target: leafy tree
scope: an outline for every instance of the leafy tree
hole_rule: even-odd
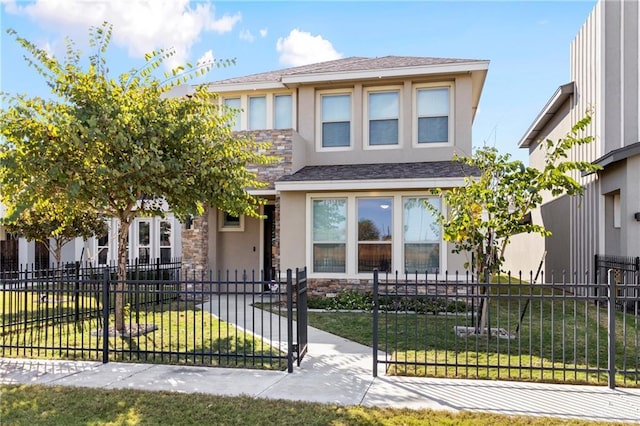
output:
[[[79,205],[74,208],[70,206],[65,206],[62,200],[48,199],[37,200],[34,205],[27,209],[22,210],[20,214],[11,221],[3,221],[6,225],[7,230],[12,233],[18,233],[30,241],[38,241],[43,243],[47,249],[53,256],[56,264],[60,264],[62,250],[65,245],[78,237],[85,239],[105,233],[107,229],[104,219],[92,212],[84,209]]]
[[[64,197],[70,206],[80,202],[92,214],[119,219],[117,263],[118,267],[119,291],[123,291],[127,260],[126,243],[130,225],[137,216],[164,215],[168,206],[181,221],[191,214],[202,214],[206,206],[212,206],[235,215],[259,216],[258,209],[263,200],[250,194],[247,189],[265,187],[247,167],[271,163],[274,159],[259,152],[265,147],[252,140],[232,134],[229,124],[233,119],[233,113],[217,103],[216,95],[209,92],[205,86],[200,86],[188,97],[177,98],[166,95],[171,88],[206,73],[214,66],[226,66],[228,61],[175,68],[160,81],[155,71],[173,54],[173,50],[159,50],[146,55],[146,63],[141,67],[111,78],[105,55],[113,32],[110,24],[90,29],[90,46],[95,52],[85,60],[72,42],[68,40],[64,61],[59,61],[12,30],[7,30],[25,50],[28,63],[39,72],[51,89],[52,100],[22,95],[6,97],[7,108],[1,110],[0,177],[2,200],[8,208],[9,219],[15,219],[25,210],[54,194]],[[122,293],[116,293],[116,328],[123,331],[124,319]]]
[[[590,143],[594,137],[583,135],[591,120],[591,113],[587,112],[586,116],[574,125],[571,131],[563,138],[557,141],[547,140],[542,143],[545,150],[545,166],[541,169],[525,166],[521,161],[511,160],[509,154],[499,154],[496,148],[486,147],[476,150],[471,157],[455,158],[455,160],[476,170],[477,174],[465,177],[465,185],[457,188],[433,191],[442,196],[447,210],[446,214],[427,202],[427,206],[437,218],[443,229],[444,239],[454,244],[453,253],[473,253],[473,266],[479,282],[490,282],[493,275],[500,272],[504,259],[504,254],[512,236],[525,232],[549,236],[550,232],[541,225],[526,220],[527,214],[541,205],[545,192],[555,197],[561,195],[582,196],[583,186],[571,176],[571,172],[590,172],[598,170],[599,166],[586,162],[568,160],[568,154],[573,147]],[[484,331],[488,303],[485,299],[478,313],[478,326]],[[485,292],[487,287],[483,286],[480,291]]]

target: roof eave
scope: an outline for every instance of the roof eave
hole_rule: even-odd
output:
[[[385,68],[381,69],[350,71],[343,71],[323,73],[311,73],[286,75],[282,77],[282,84],[289,85],[344,81],[384,78],[403,77],[438,74],[450,74],[481,71],[487,72],[490,61],[474,61],[472,62],[466,62],[446,64],[438,64],[410,67]]]
[[[209,91],[217,93],[250,91],[267,90],[287,89],[286,85],[277,81],[264,81],[266,82],[236,83],[222,84],[210,83],[206,85]]]
[[[520,140],[518,144],[518,148],[528,148],[532,143],[536,142],[537,137],[540,132],[556,114],[559,109],[574,92],[575,90],[575,82],[570,82],[559,87],[552,96]]]
[[[640,155],[640,141],[612,151],[595,160],[592,164],[598,165],[604,168],[610,165],[637,155]]]
[[[435,178],[387,179],[337,180],[313,180],[291,181],[278,181],[275,183],[276,191],[280,192],[285,191],[341,191],[364,190],[403,189],[448,188],[463,186],[465,183],[464,177],[437,177]]]

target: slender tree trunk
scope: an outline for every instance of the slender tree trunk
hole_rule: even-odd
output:
[[[127,277],[127,242],[130,225],[130,221],[126,220],[120,219],[120,225],[118,235],[117,271],[117,281],[115,299],[115,323],[116,329],[121,333],[125,331],[124,304],[124,296],[125,284]]]

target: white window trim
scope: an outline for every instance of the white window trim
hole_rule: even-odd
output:
[[[240,107],[238,131],[249,131],[272,130],[276,130],[275,125],[275,97],[286,95],[291,96],[292,104],[292,114],[291,121],[293,130],[297,131],[296,122],[297,124],[297,100],[296,93],[291,91],[282,91],[270,92],[256,91],[249,94],[233,93],[225,93],[225,96],[219,98],[219,106],[225,105],[225,100],[230,99],[240,99]],[[264,129],[249,129],[249,102],[250,98],[258,98],[264,96],[266,104],[265,107],[266,113]]]
[[[449,147],[454,145],[455,135],[455,93],[453,81],[449,83],[433,83],[415,84],[412,89],[412,133],[412,147],[417,148],[442,147]],[[449,104],[448,127],[448,142],[418,143],[418,115],[417,94],[420,89],[438,89],[441,88],[445,88],[449,89]]]
[[[218,232],[244,232],[245,226],[245,216],[240,214],[239,219],[239,227],[224,226],[224,216],[226,212],[222,211],[223,210],[218,210]]]
[[[310,275],[313,276],[331,278],[345,278],[349,273],[350,264],[353,260],[349,247],[352,246],[349,218],[349,212],[353,207],[349,196],[342,193],[323,193],[321,194],[307,194],[306,205],[306,233],[308,244],[308,248],[306,251],[306,259]],[[325,200],[327,199],[345,199],[347,216],[346,231],[345,250],[346,254],[345,259],[345,273],[327,272],[313,273],[313,247],[314,243],[313,234],[313,200]]]
[[[379,150],[400,149],[402,148],[403,136],[403,86],[391,86],[369,87],[364,89],[363,98],[363,150]],[[394,92],[398,93],[398,144],[378,145],[370,145],[369,140],[369,93],[384,93],[387,92]]]
[[[265,94],[252,94],[247,97],[247,116],[246,120],[247,124],[247,130],[252,131],[261,130],[265,130],[269,128],[269,103],[270,97]],[[265,104],[264,125],[264,129],[262,128],[250,129],[251,117],[251,99],[260,99],[260,98],[264,99]]]
[[[320,90],[316,92],[316,152],[329,152],[350,151],[354,150],[354,129],[355,105],[354,90],[351,88],[347,89]],[[348,146],[336,147],[323,147],[322,142],[322,126],[323,122],[322,117],[322,97],[325,95],[349,95],[351,100],[350,123],[350,140]]]
[[[277,130],[285,130],[283,129],[278,129],[276,126],[276,97],[281,96],[290,96],[291,98],[292,115],[291,118],[291,129],[296,130],[297,114],[296,102],[296,98],[295,93],[291,92],[276,92],[272,94],[270,104],[271,102],[271,109],[272,113],[270,122],[267,123],[272,129]]]
[[[314,272],[312,266],[309,269],[309,278],[346,279],[372,279],[373,273],[357,273],[357,265],[358,228],[357,223],[357,198],[392,198],[393,206],[392,216],[393,220],[392,245],[392,271],[404,275],[404,266],[403,199],[407,197],[438,198],[428,192],[428,190],[415,191],[373,192],[327,192],[307,194],[306,199],[306,261],[307,265],[313,265],[313,223],[312,204],[314,199],[320,199],[347,198],[347,215],[346,264],[345,273],[332,273]],[[440,263],[437,279],[444,279],[448,259],[447,244],[444,240],[444,234],[441,230],[440,241]],[[440,207],[446,219],[446,207],[442,198],[440,198]],[[436,278],[436,274],[429,274],[430,278]]]
[[[127,260],[131,264],[138,256],[139,248],[137,231],[140,222],[146,222],[150,223],[150,241],[148,246],[150,249],[150,260],[154,261],[160,258],[160,223],[164,221],[171,224],[170,246],[164,246],[164,248],[171,247],[171,258],[173,259],[180,256],[181,251],[179,246],[180,242],[176,232],[179,232],[180,224],[173,214],[168,214],[164,217],[142,217],[134,219],[129,228],[129,248]],[[107,264],[109,265],[117,263],[118,247],[118,234],[120,225],[118,219],[112,218],[107,221],[109,237],[109,242],[107,256]],[[105,265],[98,263],[98,237],[95,236],[87,240],[86,246],[89,251],[90,260],[97,265]]]
[[[243,118],[245,115],[246,107],[243,103],[242,96],[239,95],[233,96],[230,95],[220,99],[220,106],[226,106],[226,101],[233,99],[240,99],[240,110],[238,113],[238,121],[231,130],[234,131],[240,131],[246,128],[246,123],[243,127]]]

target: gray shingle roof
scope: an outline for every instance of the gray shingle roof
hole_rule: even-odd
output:
[[[455,161],[439,161],[435,162],[396,163],[340,165],[307,166],[291,175],[284,176],[277,181],[281,182],[328,181],[367,180],[414,179],[455,178],[479,174],[477,170]]]
[[[476,59],[464,59],[420,57],[386,56],[377,58],[357,57],[352,57],[295,67],[274,71],[227,79],[214,82],[211,84],[238,84],[245,83],[278,82],[284,76],[303,75],[338,72],[361,71],[410,67],[452,64],[475,62],[484,62]]]

